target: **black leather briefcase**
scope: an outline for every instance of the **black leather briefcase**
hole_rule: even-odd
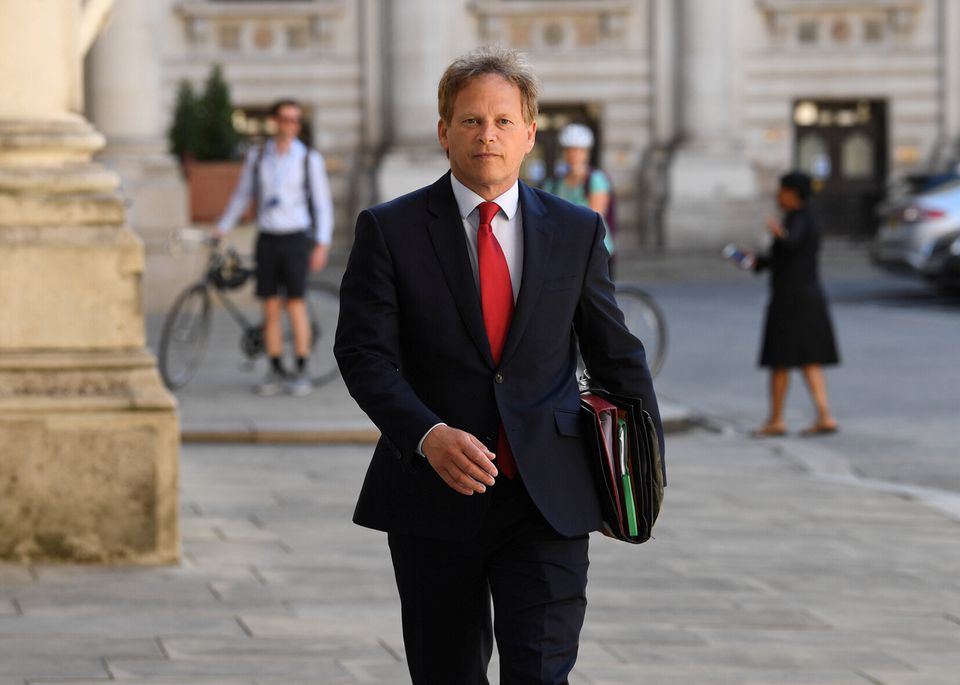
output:
[[[602,509],[604,524],[603,533],[618,540],[638,545],[651,538],[652,530],[660,511],[663,499],[665,476],[656,427],[649,413],[642,408],[642,400],[614,394],[598,388],[590,388],[581,392],[581,410],[593,473]]]

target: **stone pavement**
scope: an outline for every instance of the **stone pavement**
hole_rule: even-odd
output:
[[[960,522],[912,499],[872,490],[815,473],[818,443],[798,438],[756,442],[736,435],[694,431],[671,437],[668,443],[669,488],[655,540],[637,548],[593,536],[588,616],[573,684],[742,685],[958,685],[960,668]],[[370,453],[367,446],[185,445],[182,467],[183,562],[170,568],[0,567],[0,684],[92,685],[111,681],[143,685],[323,685],[408,682],[403,661],[398,606],[384,535],[351,525],[349,516]]]

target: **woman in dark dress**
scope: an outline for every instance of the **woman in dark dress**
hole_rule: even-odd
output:
[[[823,366],[837,364],[839,359],[828,306],[819,280],[817,262],[820,240],[819,230],[806,205],[811,192],[811,180],[808,175],[792,171],[781,178],[777,201],[784,214],[782,223],[773,218],[768,219],[767,228],[774,238],[770,253],[757,257],[754,268],[758,272],[769,268],[771,296],[768,305],[759,365],[771,368],[770,389],[770,414],[766,423],[754,432],[754,436],[777,436],[786,434],[783,409],[789,385],[791,369],[800,367],[817,412],[816,421],[802,433],[812,435],[837,432],[838,424],[830,412]]]

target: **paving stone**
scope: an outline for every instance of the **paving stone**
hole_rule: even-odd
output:
[[[275,677],[312,679],[316,683],[335,685],[342,683],[355,683],[353,676],[334,660],[311,655],[300,658],[292,658],[288,656],[268,657],[261,655],[254,659],[246,659],[234,657],[176,660],[110,659],[105,662],[116,680],[122,681],[137,678],[146,678],[162,681],[173,679],[191,679],[196,676],[227,678],[258,679],[264,677]]]
[[[161,680],[132,678],[115,679],[81,680],[71,679],[67,680],[59,679],[31,679],[27,680],[27,685],[103,685],[107,683],[120,682],[126,685],[259,685],[254,680],[227,680],[217,676],[208,677],[202,676],[192,676],[188,679],[179,679],[171,680],[166,678]],[[15,685],[24,685],[24,680],[18,680]],[[7,683],[0,682],[0,685],[7,685]]]
[[[55,678],[64,677],[107,678],[109,674],[104,667],[103,660],[92,655],[78,656],[17,655],[10,658],[5,658],[0,664],[0,677],[21,683],[28,678],[39,677]]]

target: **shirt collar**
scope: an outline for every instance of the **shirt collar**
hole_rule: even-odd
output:
[[[295,138],[292,142],[289,152],[290,153],[297,157],[301,156],[306,147],[299,138]],[[265,145],[265,153],[271,155],[276,155],[276,142],[274,138],[270,136]]]
[[[461,217],[465,219],[476,210],[477,206],[485,200],[458,180],[452,171],[450,177],[452,187]],[[498,204],[508,220],[512,220],[519,207],[519,188],[517,180],[509,189],[492,201]]]

